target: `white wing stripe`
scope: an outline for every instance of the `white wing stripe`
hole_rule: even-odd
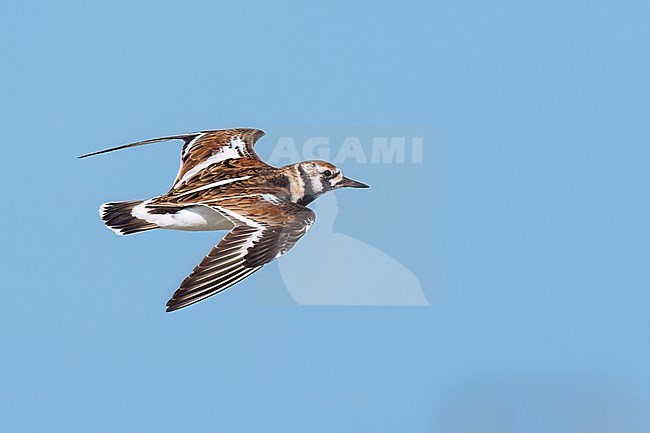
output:
[[[239,158],[243,154],[247,152],[245,143],[239,136],[231,137],[229,146],[220,148],[218,152],[186,172],[183,176],[174,186],[174,188],[193,177],[194,175],[208,166],[219,161],[231,158]],[[184,153],[183,158],[191,146],[189,144],[188,147]]]
[[[219,206],[213,206],[219,211],[249,226],[254,228],[263,229],[263,225],[259,223],[238,213],[232,211],[226,208]],[[257,240],[261,232],[256,232]]]
[[[223,180],[206,185],[189,191],[178,194],[178,196],[182,196],[207,189],[220,186],[231,183],[236,182],[241,180],[245,180],[251,178],[251,176],[245,176],[243,177],[235,178],[231,179]]]
[[[184,146],[183,151],[181,157],[181,167],[182,165],[182,160],[187,154],[191,148],[195,143],[197,141],[204,137],[207,133],[199,133],[199,134]]]

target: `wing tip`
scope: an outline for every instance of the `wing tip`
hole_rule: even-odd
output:
[[[97,151],[77,156],[77,159],[82,159],[108,152],[110,150],[100,150],[102,151]]]
[[[180,307],[176,305],[172,302],[173,298],[166,303],[166,307],[165,312],[167,312],[167,313],[175,311],[182,307]]]
[[[166,304],[166,307],[165,312],[168,313],[176,311],[186,307],[200,301],[200,299],[192,302],[182,302],[184,301],[179,302],[175,300],[173,296],[170,298]]]
[[[218,132],[239,131],[246,134],[251,134],[254,143],[266,134],[264,131],[256,128],[232,128],[234,129],[210,130],[160,137],[139,141],[115,147],[89,153],[78,156],[77,159],[82,159],[97,155],[127,148],[166,141],[176,140],[178,139],[185,140],[191,137],[195,137],[198,135],[213,132]]]
[[[148,139],[130,143],[106,149],[97,151],[82,155],[77,157],[77,159],[83,159],[88,157],[106,153],[133,147],[162,142],[176,140],[184,140],[197,135],[201,133],[193,132],[195,133],[189,133],[166,136]]]

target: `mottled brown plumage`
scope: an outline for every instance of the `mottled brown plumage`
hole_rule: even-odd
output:
[[[147,200],[103,204],[99,211],[105,224],[117,234],[124,235],[160,228],[187,230],[231,230],[182,283],[167,304],[167,311],[172,311],[194,303],[220,292],[260,269],[264,265],[287,252],[307,231],[315,220],[315,212],[304,206],[332,189],[344,187],[368,187],[361,183],[345,178],[335,166],[323,161],[307,161],[278,168],[273,167],[261,161],[252,148],[264,134],[260,129],[235,129],[200,132],[146,140],[81,156],[85,157],[120,149],[175,139],[183,140],[180,169],[170,190],[163,195]]]

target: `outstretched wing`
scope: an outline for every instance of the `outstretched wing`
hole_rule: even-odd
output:
[[[167,311],[173,311],[200,301],[230,287],[258,270],[263,266],[290,250],[307,231],[315,220],[315,213],[308,208],[288,201],[280,200],[269,194],[258,194],[252,196],[223,198],[210,205],[232,222],[235,226],[210,252],[185,280],[167,303]]]
[[[264,134],[262,130],[242,128],[203,132],[197,133],[195,137],[189,141],[185,141],[181,151],[181,165],[174,183],[176,185],[188,179],[207,166],[229,159],[247,158],[260,160],[253,149],[254,145]]]
[[[174,185],[186,180],[202,169],[212,164],[232,158],[242,158],[259,159],[253,149],[254,145],[264,134],[262,130],[245,128],[205,131],[150,139],[128,144],[83,155],[78,158],[83,158],[122,149],[172,140],[180,139],[184,142],[181,152],[181,161],[180,168],[175,180]]]

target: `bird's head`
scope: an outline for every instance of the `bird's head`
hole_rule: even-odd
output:
[[[302,181],[304,190],[302,204],[307,204],[326,192],[336,189],[345,187],[360,188],[368,188],[369,186],[360,182],[345,177],[337,167],[332,164],[325,161],[314,160],[312,161],[305,161],[297,164],[298,173]]]

